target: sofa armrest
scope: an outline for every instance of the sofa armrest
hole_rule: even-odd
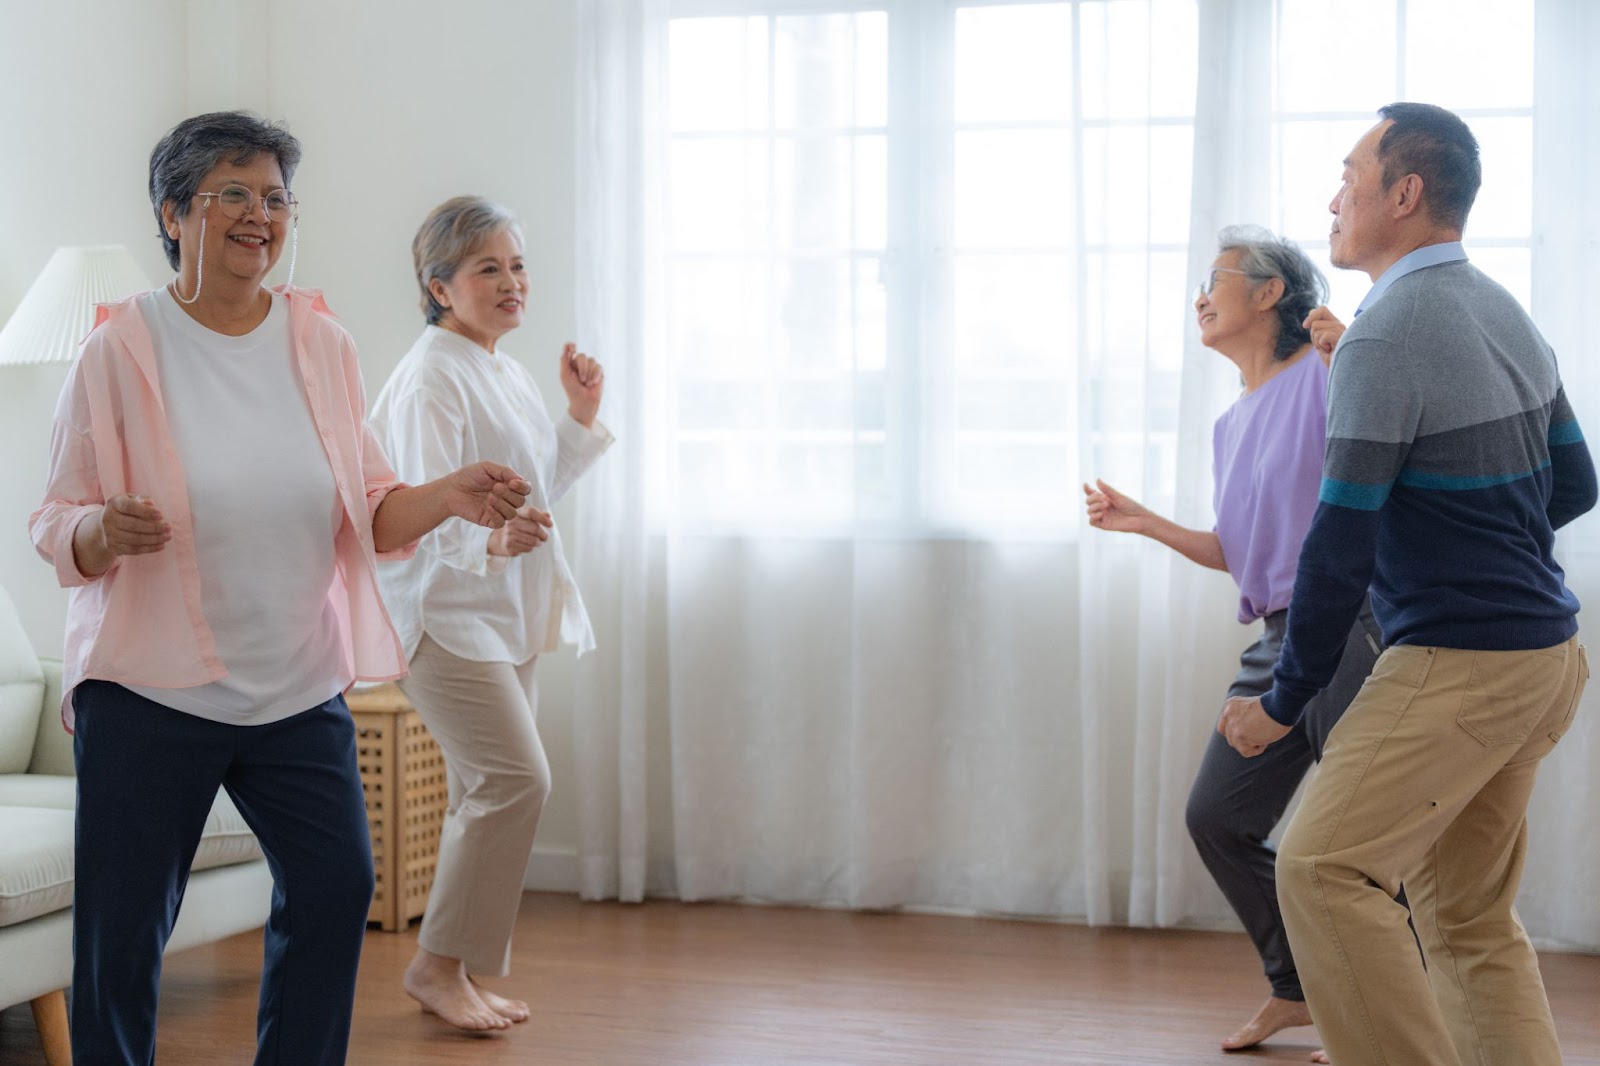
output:
[[[75,774],[72,737],[64,730],[60,714],[62,699],[63,674],[61,660],[41,657],[40,664],[44,675],[45,689],[39,727],[36,732],[33,754],[29,768],[30,773],[71,776]]]

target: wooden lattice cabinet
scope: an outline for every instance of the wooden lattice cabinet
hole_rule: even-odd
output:
[[[368,920],[388,931],[401,931],[425,911],[436,868],[440,833],[448,799],[447,777],[443,755],[417,714],[397,687],[391,684],[353,692],[347,697],[357,733],[357,759],[364,792],[377,882]]]

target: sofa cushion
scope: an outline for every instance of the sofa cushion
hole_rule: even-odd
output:
[[[0,807],[0,928],[71,906],[73,889],[73,814],[71,810],[19,807]]]
[[[75,772],[74,763],[73,736],[67,732],[62,723],[63,668],[60,660],[42,657],[39,661],[43,671],[45,690],[29,773],[72,776]]]
[[[191,869],[195,871],[249,861],[263,856],[260,846],[226,792],[219,792],[206,823],[201,842],[195,856]]]
[[[60,809],[71,811],[75,808],[75,792],[76,778],[69,776],[30,774],[0,774],[0,808],[9,806]]]
[[[27,770],[31,758],[45,690],[44,674],[14,607],[4,591],[0,588],[0,774]]]
[[[72,905],[75,778],[49,775],[17,774],[0,776],[0,927]],[[191,869],[197,871],[256,860],[263,855],[257,842],[229,797],[220,791],[208,816]]]

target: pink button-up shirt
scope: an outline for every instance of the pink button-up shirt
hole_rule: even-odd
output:
[[[30,534],[38,552],[55,566],[60,584],[70,589],[65,640],[63,722],[72,730],[72,693],[79,683],[89,678],[164,688],[184,688],[219,680],[228,675],[204,615],[185,475],[167,422],[153,342],[134,298],[102,307],[62,390],[53,427],[51,465],[44,504],[30,516]],[[378,591],[372,517],[387,492],[402,486],[365,420],[366,400],[354,344],[317,291],[279,289],[288,297],[293,348],[312,417],[322,441],[345,514],[335,537],[335,580],[328,593],[339,619],[347,669],[357,680],[388,681],[406,674],[406,658]],[[73,544],[77,524],[96,513],[107,499],[123,492],[149,496],[173,527],[172,540],[158,553],[117,557],[106,574],[91,578],[78,570]],[[414,545],[383,555],[387,559],[409,558]]]

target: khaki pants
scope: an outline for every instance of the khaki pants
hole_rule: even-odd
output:
[[[1333,1063],[1347,1066],[1560,1066],[1561,1057],[1535,954],[1513,908],[1527,846],[1526,810],[1539,764],[1569,728],[1589,673],[1584,649],[1576,639],[1537,651],[1497,652],[1406,646],[1389,648],[1330,738],[1320,767],[1280,847],[1277,868],[1281,909],[1310,1009]],[[1418,938],[1408,928],[1406,909],[1393,899],[1403,880]]]
[[[456,657],[424,634],[410,663],[411,675],[399,683],[445,755],[449,799],[441,834],[437,870],[419,935],[419,945],[429,952],[463,961],[469,974],[502,977],[509,971],[510,944],[537,824],[550,788],[550,771],[535,724],[536,692],[533,681],[534,663],[477,662]]]

